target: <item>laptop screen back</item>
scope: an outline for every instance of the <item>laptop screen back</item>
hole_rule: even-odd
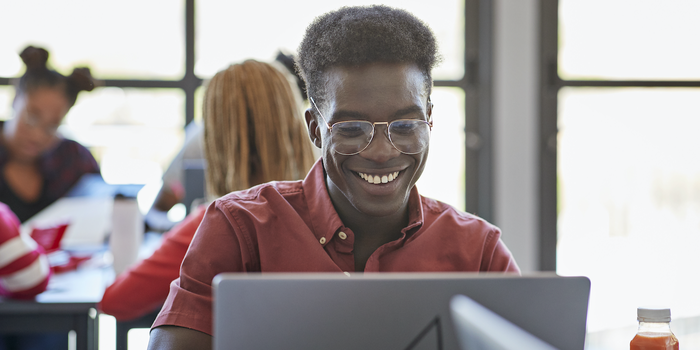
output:
[[[237,274],[221,274],[214,279],[214,349],[401,349],[424,350],[460,349],[450,313],[450,301],[453,296],[463,294],[528,332],[559,349],[583,349],[586,329],[586,319],[590,282],[586,277],[560,277],[550,274],[522,277],[499,274],[452,273],[397,273],[391,274]]]
[[[476,302],[464,295],[455,295],[451,300],[452,319],[462,350],[480,350],[484,349],[495,350],[508,350],[512,349],[525,350],[557,350],[555,348]]]

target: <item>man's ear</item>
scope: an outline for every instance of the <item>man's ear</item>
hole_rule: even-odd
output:
[[[433,104],[430,97],[428,97],[427,104],[427,120],[430,121],[431,119],[433,107]]]
[[[321,148],[321,140],[318,127],[318,124],[312,114],[311,109],[307,109],[305,112],[305,117],[309,136],[312,142],[316,147]]]

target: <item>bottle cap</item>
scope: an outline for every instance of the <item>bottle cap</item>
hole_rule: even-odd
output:
[[[637,320],[640,322],[671,322],[671,313],[669,308],[662,309],[638,308],[637,311],[637,316],[638,314]]]

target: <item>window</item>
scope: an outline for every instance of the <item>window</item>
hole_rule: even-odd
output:
[[[544,254],[556,261],[556,272],[565,275],[585,275],[591,279],[592,285],[589,309],[587,347],[598,349],[626,349],[636,330],[636,308],[644,306],[671,307],[673,320],[672,327],[684,348],[698,347],[699,332],[691,326],[700,320],[700,306],[696,299],[700,289],[696,282],[697,249],[700,245],[700,167],[696,159],[700,146],[696,134],[700,127],[700,71],[695,63],[700,57],[700,49],[694,43],[700,26],[693,15],[700,10],[700,4],[693,1],[594,1],[542,1],[542,130],[546,141],[541,154],[543,226],[550,241],[555,240],[557,245]]]
[[[10,86],[4,86],[0,85],[0,120],[8,120],[11,116],[12,104],[14,96],[14,89]]]
[[[265,2],[231,2],[207,0],[149,1],[125,0],[116,5],[86,0],[26,0],[4,4],[0,32],[14,34],[0,38],[0,119],[10,118],[13,93],[11,78],[21,76],[23,68],[18,53],[29,44],[47,48],[51,54],[49,64],[65,75],[76,65],[88,65],[96,78],[103,79],[103,85],[88,93],[82,93],[60,128],[62,133],[88,146],[99,162],[105,179],[117,183],[152,183],[157,181],[184,141],[184,125],[195,120],[201,120],[202,82],[230,64],[248,58],[271,61],[279,49],[294,53],[305,28],[313,17],[341,6],[376,3],[372,1],[307,1],[303,4],[278,1],[271,5]],[[459,208],[491,220],[491,177],[490,83],[492,4],[490,0],[435,0],[428,5],[424,2],[391,0],[385,4],[406,9],[430,25],[437,36],[444,61],[433,73],[435,84],[433,95],[435,124],[427,167],[418,185],[424,195],[445,201]],[[101,347],[111,348],[111,336],[101,336]]]
[[[262,60],[272,60],[280,49],[290,53],[296,52],[305,30],[315,17],[343,6],[370,5],[378,3],[370,0],[332,1],[309,1],[302,6],[298,3],[290,2],[225,2],[214,0],[196,0],[196,57],[195,72],[199,77],[208,78],[230,64],[250,58]],[[427,7],[423,1],[390,0],[381,2],[385,5],[405,9],[418,17],[429,25],[438,38],[444,61],[433,73],[436,80],[460,80],[464,74],[464,37],[462,28],[464,21],[462,0],[437,0]],[[245,14],[257,14],[252,17]]]
[[[280,49],[291,54],[295,51],[306,27],[316,16],[341,6],[371,4],[371,1],[317,2],[303,6],[278,2],[275,11],[269,11],[269,4],[244,3],[201,0],[139,2],[131,0],[117,7],[84,0],[70,0],[57,3],[44,0],[11,3],[2,10],[7,19],[0,24],[0,30],[17,34],[3,39],[0,56],[0,84],[0,118],[10,118],[12,93],[10,77],[21,76],[23,67],[17,54],[27,45],[43,46],[51,53],[49,65],[67,75],[74,66],[89,66],[94,76],[103,80],[103,85],[88,93],[83,92],[60,128],[60,132],[88,146],[100,164],[105,179],[110,182],[156,183],[184,140],[184,124],[201,117],[195,106],[201,106],[202,82],[230,64],[249,58],[272,60]],[[490,18],[478,16],[479,11],[488,14],[488,1],[441,0],[429,6],[417,1],[391,1],[385,4],[406,9],[429,24],[438,37],[443,62],[433,73],[436,80],[433,98],[435,123],[428,168],[418,185],[422,193],[489,218],[490,186],[486,181],[490,178],[490,154],[487,110],[478,111],[479,98],[488,98],[488,94],[479,97],[479,81],[488,83],[488,75],[476,79],[478,57]],[[472,148],[465,148],[465,128],[469,132]],[[29,21],[43,24],[39,26],[26,26]],[[253,16],[240,15],[246,13],[261,14]]]
[[[68,75],[75,65],[85,65],[90,67],[93,75],[101,79],[180,79],[184,74],[184,1],[171,1],[159,0],[153,1],[123,0],[118,5],[86,0],[65,0],[59,1],[29,0],[3,3],[3,20],[0,24],[0,30],[4,33],[0,47],[0,77],[18,77],[23,71],[23,65],[18,54],[27,45],[45,47],[50,53],[49,62],[59,72]]]
[[[19,77],[25,69],[17,53],[29,45],[44,47],[50,52],[48,65],[66,76],[77,66],[90,66],[92,75],[104,82],[91,92],[81,92],[75,106],[70,110],[59,129],[62,134],[88,147],[100,165],[105,180],[112,183],[137,183],[158,185],[163,171],[184,141],[185,107],[185,93],[173,83],[183,77],[185,72],[184,17],[184,1],[150,1],[146,3],[133,0],[122,1],[118,6],[86,0],[47,1],[31,0],[3,5],[4,20],[0,24],[0,31],[14,34],[3,36],[0,52],[0,76]],[[11,101],[15,94],[8,78],[0,80],[0,111],[0,118],[7,119],[11,117]],[[146,199],[141,210],[146,209],[150,200]]]

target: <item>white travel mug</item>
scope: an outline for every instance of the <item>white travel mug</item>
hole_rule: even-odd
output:
[[[138,204],[136,198],[130,198],[119,195],[117,195],[114,200],[112,220],[112,230],[109,241],[110,246],[110,250],[113,256],[113,268],[117,276],[136,262],[139,254],[139,249],[143,239],[144,233],[144,223],[142,215],[139,210]]]

